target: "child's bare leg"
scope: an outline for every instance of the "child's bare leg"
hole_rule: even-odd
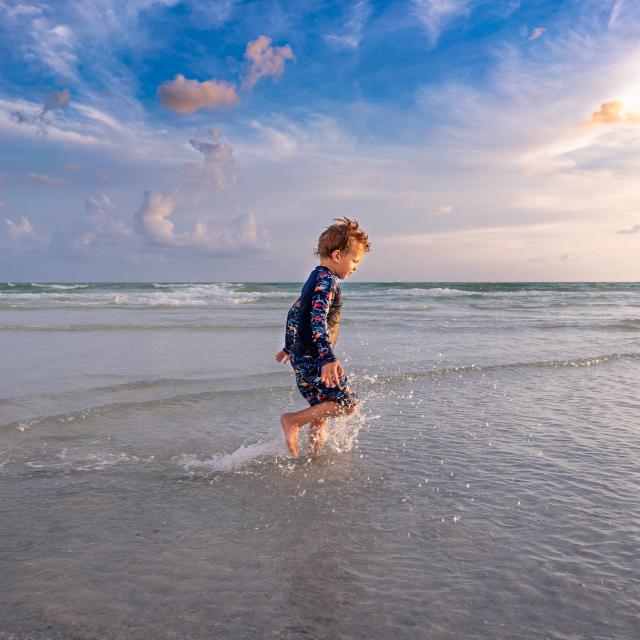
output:
[[[334,402],[327,401],[296,412],[282,414],[280,420],[283,428],[286,444],[293,456],[297,456],[298,450],[298,433],[301,427],[308,423],[333,417],[343,414],[346,409],[341,405]]]
[[[325,417],[321,419],[314,420],[310,423],[309,432],[309,452],[311,457],[316,457],[322,448],[326,439],[326,430],[328,421]]]

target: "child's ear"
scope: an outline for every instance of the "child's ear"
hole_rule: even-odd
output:
[[[335,261],[339,261],[341,257],[341,251],[339,250],[334,250],[331,255],[332,259]]]

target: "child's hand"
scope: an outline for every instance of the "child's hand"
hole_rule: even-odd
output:
[[[321,381],[328,387],[332,387],[339,386],[341,377],[344,376],[344,370],[342,366],[338,361],[333,361],[335,362],[328,363],[323,366],[321,370]]]
[[[280,350],[275,356],[276,361],[280,363],[284,364],[290,361],[291,357],[284,350]]]

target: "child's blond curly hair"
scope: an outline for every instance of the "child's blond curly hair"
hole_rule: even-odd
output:
[[[343,252],[349,251],[358,245],[364,253],[370,251],[371,245],[366,234],[357,221],[342,216],[342,218],[335,219],[335,223],[326,228],[319,238],[317,248],[314,254],[322,258],[328,258],[336,250]]]

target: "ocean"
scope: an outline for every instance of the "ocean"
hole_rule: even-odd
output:
[[[328,639],[638,639],[640,628],[640,283],[365,283],[343,282],[343,320],[336,352],[361,400],[361,412],[350,421],[333,420],[324,454],[307,461],[304,433],[299,459],[287,456],[278,421],[280,413],[305,408],[289,365],[277,365],[273,355],[283,347],[285,313],[300,291],[300,283],[0,284],[0,640]]]

